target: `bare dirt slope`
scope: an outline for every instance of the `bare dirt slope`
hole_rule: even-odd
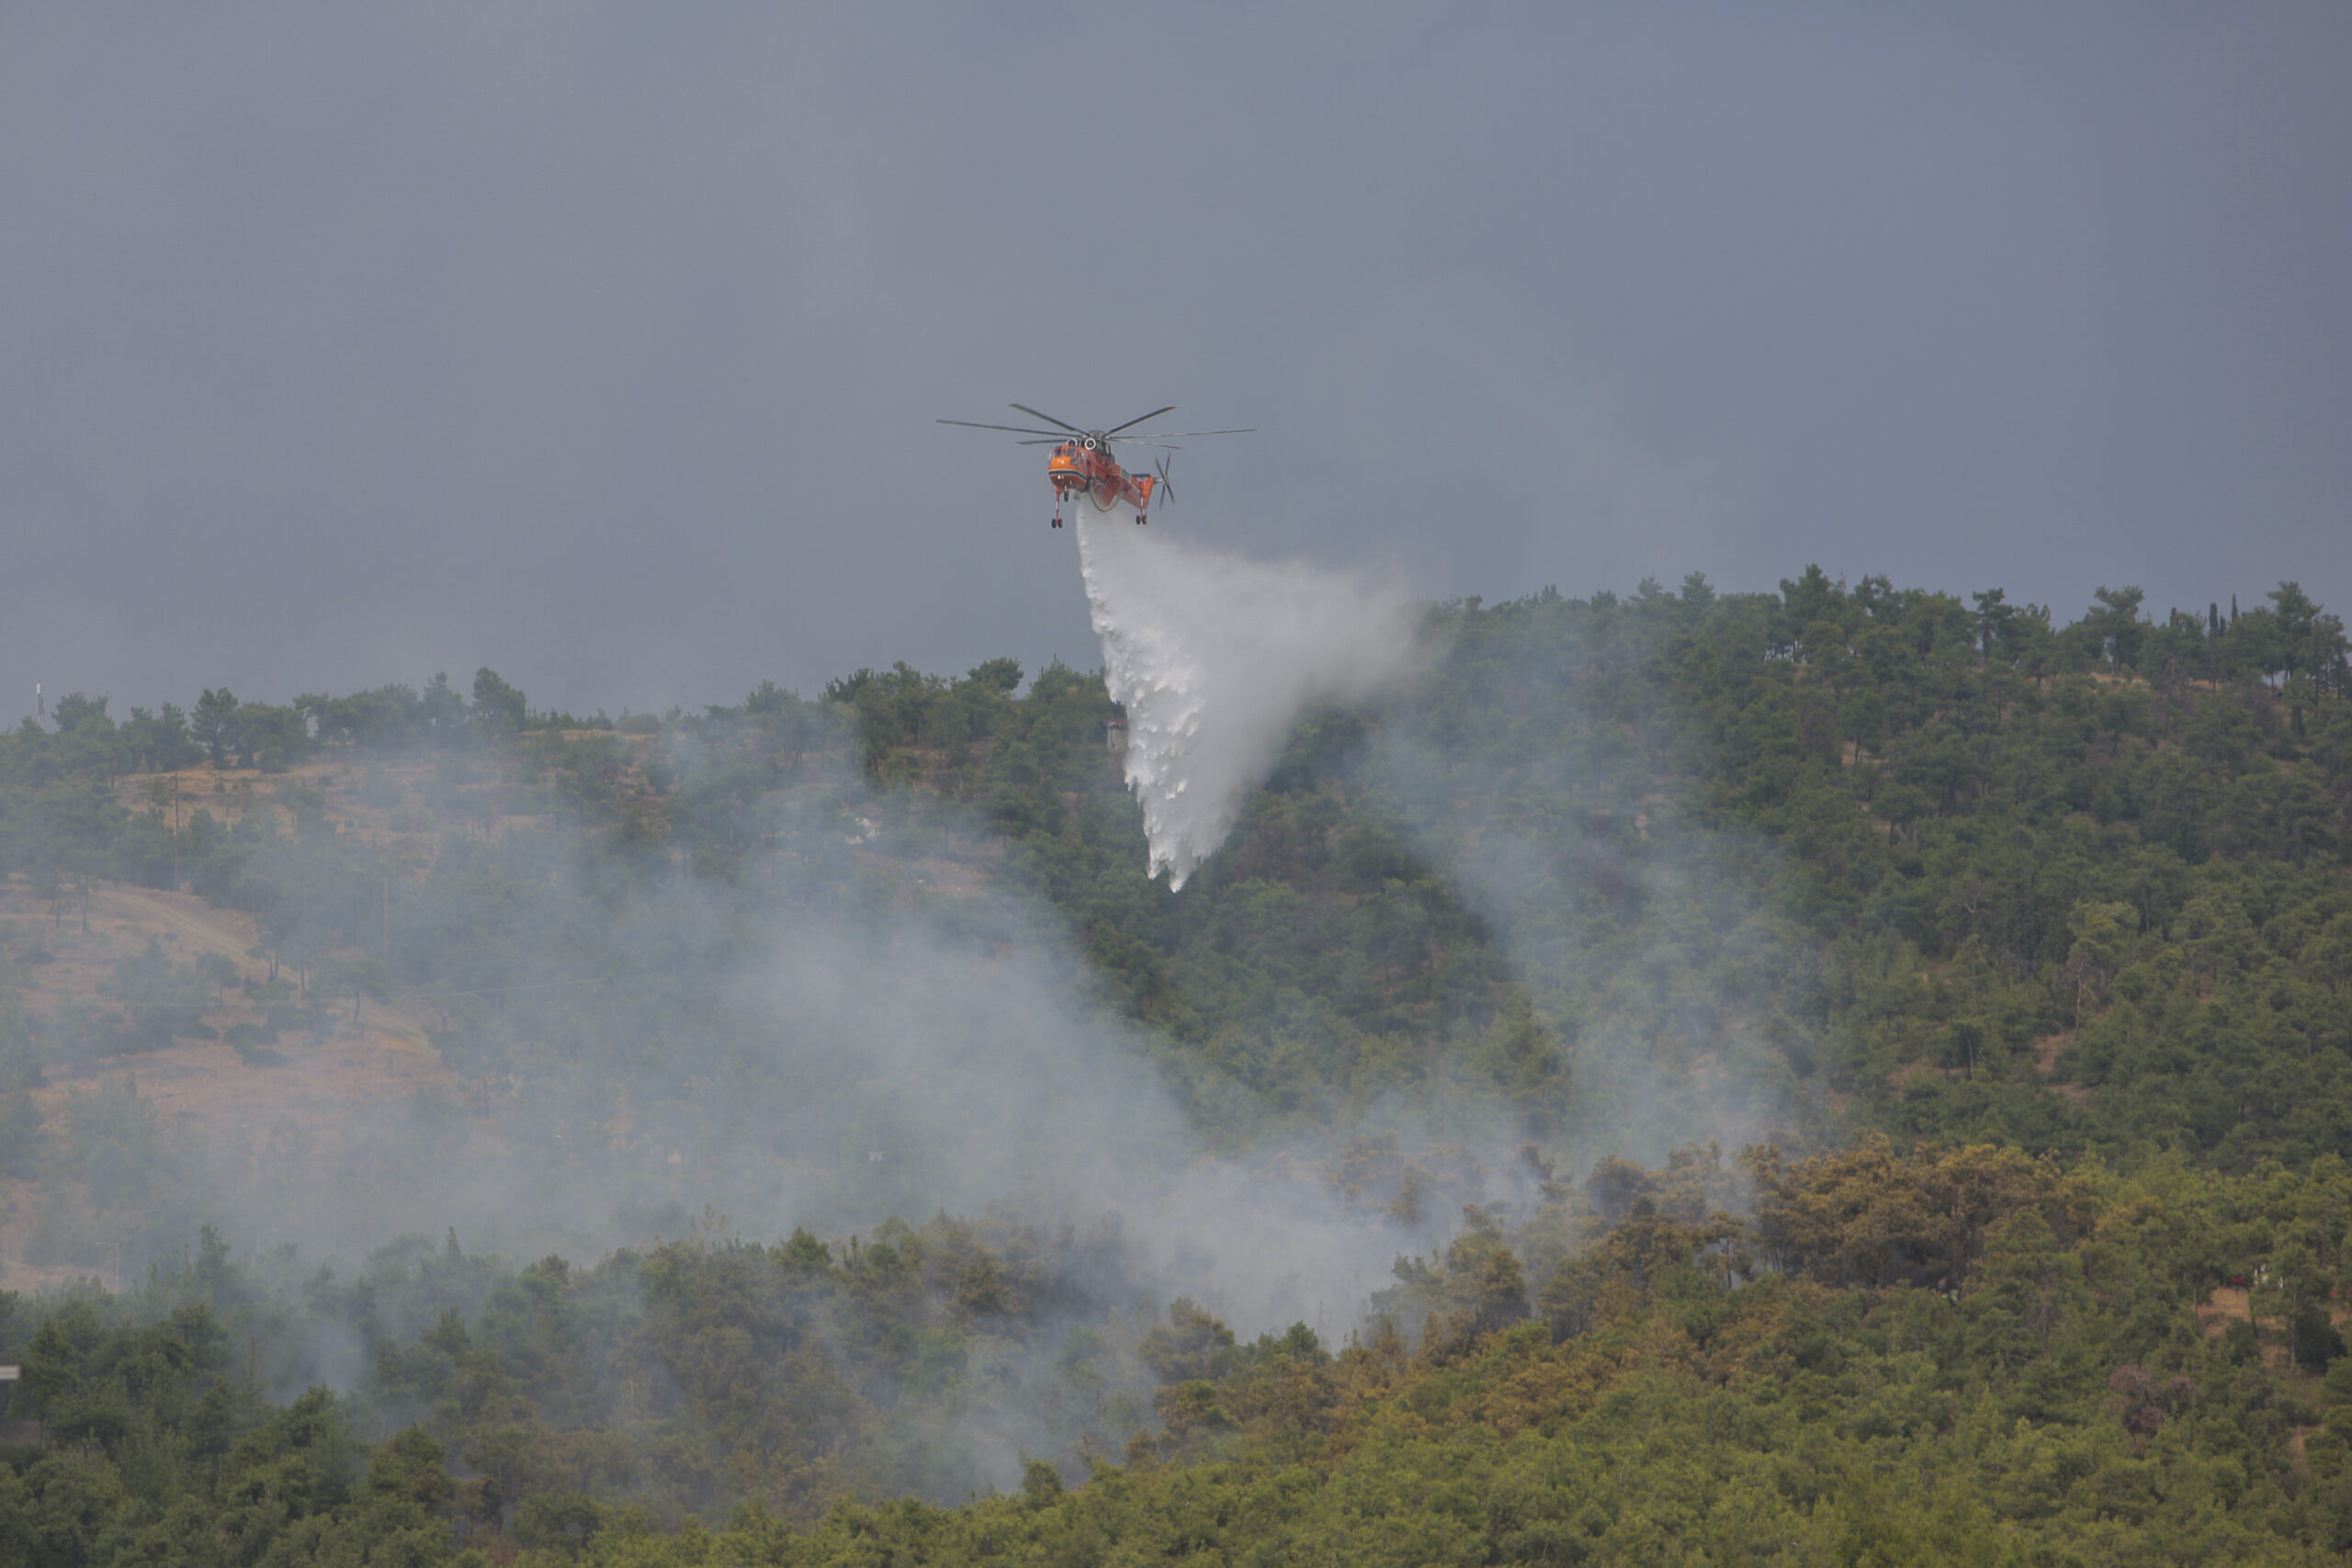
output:
[[[457,1084],[429,1043],[422,1020],[398,1006],[364,1000],[356,1020],[347,999],[335,1008],[331,1026],[285,1034],[276,1049],[282,1065],[251,1066],[224,1042],[183,1040],[159,1050],[50,1066],[36,1094],[51,1152],[67,1148],[73,1101],[107,1081],[130,1077],[168,1131],[218,1148],[301,1147],[323,1166],[335,1160],[338,1130],[356,1110]],[[52,907],[19,878],[0,886],[0,942],[11,960],[18,1003],[38,1019],[72,1005],[110,1006],[104,989],[120,961],[143,951],[152,938],[178,964],[209,952],[229,957],[251,981],[267,979],[268,960],[249,955],[259,942],[251,919],[187,894],[93,881],[85,918],[79,889],[71,887]],[[104,1257],[25,1264],[25,1245],[37,1214],[38,1190],[32,1182],[0,1180],[0,1289],[23,1290],[103,1271],[111,1262]],[[244,992],[230,987],[203,1016],[217,1031],[260,1021],[262,1014]]]

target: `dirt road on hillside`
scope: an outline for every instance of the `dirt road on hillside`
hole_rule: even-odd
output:
[[[216,952],[238,960],[244,968],[247,952],[260,941],[253,919],[240,912],[212,908],[195,895],[112,884],[93,885],[90,908],[94,917],[115,919],[144,928],[158,928],[177,937],[185,951],[180,956],[192,959],[199,952]]]

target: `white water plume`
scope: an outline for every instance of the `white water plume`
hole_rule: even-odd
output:
[[[1120,519],[1080,517],[1077,534],[1093,627],[1101,639],[1109,696],[1125,708],[1129,728],[1125,777],[1143,807],[1152,874],[1167,870],[1173,891],[1224,839],[1251,791],[1263,781],[1297,718],[1314,704],[1363,699],[1403,672],[1415,656],[1415,615],[1409,598],[1394,589],[1308,564],[1256,562],[1148,533]]]

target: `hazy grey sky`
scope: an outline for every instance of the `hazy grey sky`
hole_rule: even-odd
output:
[[[1767,587],[1806,564],[1959,591],[1998,585],[2075,615],[2098,583],[2140,582],[2160,611],[2296,579],[2335,609],[2352,602],[2352,6],[0,6],[0,719],[28,706],[33,681],[149,705],[220,683],[268,699],[494,666],[539,702],[582,707],[733,701],[763,676],[797,686],[893,659],[956,671],[995,653],[1096,664],[1069,535],[1049,532],[1041,453],[933,418],[995,419],[1012,398],[1093,423],[1176,401],[1182,425],[1258,425],[1176,458],[1182,503],[1153,523],[1241,549],[1397,569],[1429,594],[1587,592],[1702,569],[1725,587]]]

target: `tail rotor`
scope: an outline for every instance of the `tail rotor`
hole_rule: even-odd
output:
[[[1170,458],[1164,455],[1156,460],[1155,468],[1159,483],[1159,492],[1171,505],[1173,500],[1172,484],[1169,477]]]

